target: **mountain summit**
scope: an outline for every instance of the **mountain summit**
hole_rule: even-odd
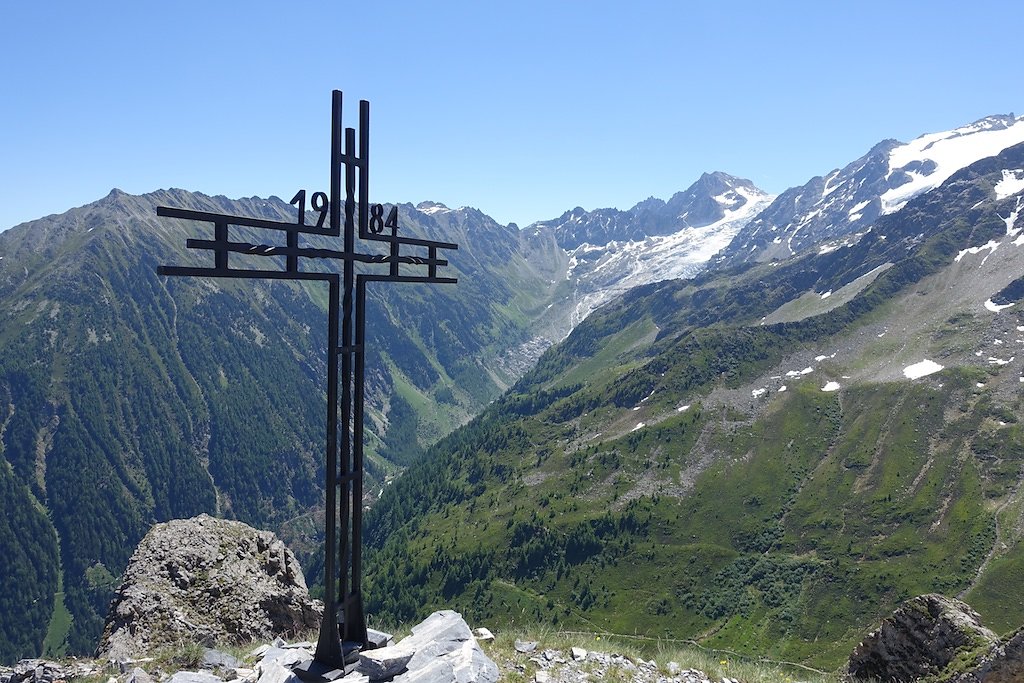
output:
[[[674,194],[667,202],[653,197],[639,203],[627,211],[600,209],[588,212],[578,207],[554,220],[534,224],[526,229],[536,232],[550,231],[569,257],[565,278],[569,291],[566,296],[569,306],[558,309],[568,314],[561,337],[565,335],[596,308],[630,288],[667,279],[690,277],[696,274],[713,255],[728,245],[738,231],[774,199],[750,181],[720,172],[704,174],[686,190]]]
[[[749,202],[767,196],[750,181],[717,171],[704,174],[686,190],[676,193],[667,201],[651,197],[626,211],[610,208],[587,211],[578,207],[564,213],[559,218],[533,224],[526,229],[549,229],[554,231],[559,245],[568,251],[584,245],[599,246],[614,242],[640,241],[648,237],[672,235],[686,228],[703,227],[724,219],[729,212],[734,213]]]

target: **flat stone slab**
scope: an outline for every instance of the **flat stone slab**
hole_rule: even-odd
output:
[[[359,660],[356,671],[367,676],[372,683],[389,680],[406,671],[409,663],[415,654],[414,650],[396,645],[367,651],[359,653]]]

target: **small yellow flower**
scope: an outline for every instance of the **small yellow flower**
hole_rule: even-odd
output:
[[[726,660],[721,660],[720,663],[720,665],[728,667],[728,661]]]

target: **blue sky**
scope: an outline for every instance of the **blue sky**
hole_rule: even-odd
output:
[[[997,113],[1024,113],[1019,37],[1024,13],[1021,2],[621,2],[324,2],[12,2],[0,9],[0,229],[97,200],[115,187],[135,194],[173,186],[232,197],[275,194],[287,200],[299,189],[327,190],[330,90],[345,91],[348,121],[354,125],[357,99],[371,101],[371,201],[433,201],[477,207],[503,223],[549,219],[574,206],[627,208],[650,195],[666,198],[691,184],[703,171],[720,170],[747,178],[774,193],[850,162],[883,138],[909,139]]]

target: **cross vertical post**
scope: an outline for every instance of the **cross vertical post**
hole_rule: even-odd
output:
[[[328,284],[327,377],[327,405],[325,467],[324,612],[313,662],[295,670],[303,678],[330,680],[352,670],[358,651],[376,646],[368,640],[361,591],[364,434],[366,289],[369,282],[456,283],[458,279],[437,276],[438,269],[448,265],[448,261],[438,257],[438,249],[456,250],[459,245],[398,235],[398,206],[393,206],[385,220],[383,204],[369,204],[368,178],[369,158],[369,102],[360,100],[358,150],[355,129],[342,127],[342,92],[332,92],[330,195],[319,191],[312,196],[312,207],[321,214],[316,225],[306,225],[305,190],[299,190],[291,204],[298,204],[297,223],[158,206],[156,215],[214,224],[214,240],[187,239],[186,248],[214,251],[214,267],[158,266],[160,275],[319,281]],[[231,242],[230,227],[285,232],[285,245]],[[284,257],[284,270],[229,266],[230,253],[259,257]],[[299,246],[299,236],[305,234],[322,239],[342,237],[342,250]],[[341,262],[341,273],[302,270],[306,258]],[[356,251],[357,226],[359,242],[382,243],[383,249],[367,252]],[[384,273],[356,272],[357,262],[366,270],[376,264],[388,266]],[[425,274],[403,274],[400,267],[425,268]],[[426,251],[426,255],[408,255],[401,252],[403,246]],[[345,194],[342,198],[342,166],[344,170]],[[341,385],[340,426],[338,381]]]

